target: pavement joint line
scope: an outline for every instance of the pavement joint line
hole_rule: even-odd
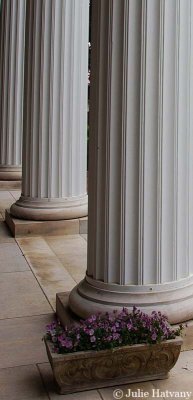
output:
[[[19,364],[14,366],[4,367],[0,367],[0,371],[3,370],[11,369],[15,368],[24,367],[35,366],[38,364],[36,363],[31,363],[31,362],[28,364]],[[46,364],[44,363],[38,363],[41,364]]]
[[[101,400],[104,400],[104,398],[98,389],[97,392],[98,393]]]
[[[18,271],[2,271],[1,270],[0,275],[3,274],[19,273],[22,272],[32,272],[28,270],[30,269],[24,269],[26,270]]]
[[[15,320],[15,319],[28,318],[37,317],[44,316],[48,316],[56,313],[54,312],[56,311],[52,311],[50,312],[38,314],[26,315],[21,316],[17,316],[6,318],[0,318],[0,321]]]

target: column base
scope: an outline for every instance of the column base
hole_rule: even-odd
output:
[[[75,287],[70,294],[69,299],[69,306],[71,310],[81,318],[86,318],[90,315],[99,312],[111,311],[125,307],[131,310],[134,305],[147,313],[151,313],[153,310],[161,312],[168,316],[169,321],[173,324],[182,322],[193,319],[193,276],[179,281],[158,285],[151,285],[137,286],[133,285],[129,286],[124,286],[113,284],[106,284],[86,276],[87,277]]]
[[[10,167],[1,166],[0,164],[0,181],[21,181],[22,177],[22,168],[20,167],[8,166]]]
[[[50,221],[74,219],[83,217],[87,216],[88,212],[88,198],[87,194],[82,196],[63,199],[35,199],[22,196],[20,198],[17,202],[12,205],[10,211],[12,216],[18,218],[27,220],[44,221]]]
[[[64,292],[62,293],[57,293],[56,296],[56,313],[58,318],[63,326],[79,325],[79,320],[76,314],[72,312],[69,306],[69,300],[70,292]],[[182,351],[193,350],[193,320],[191,320],[186,323],[186,325],[184,329],[183,338]],[[172,327],[177,328],[177,324]]]
[[[13,237],[17,238],[25,236],[37,236],[44,235],[42,236],[55,235],[66,235],[83,234],[87,233],[87,217],[82,218],[78,219],[65,220],[51,221],[36,221],[26,220],[15,218],[10,214],[9,210],[5,210],[5,221],[11,232]]]

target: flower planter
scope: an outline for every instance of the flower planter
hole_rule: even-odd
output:
[[[66,354],[58,354],[52,352],[53,344],[45,338],[45,342],[48,356],[53,372],[54,377],[59,394],[66,394],[86,390],[136,382],[167,378],[169,370],[174,366],[179,356],[182,343],[182,339],[179,337],[177,338],[165,341],[159,344],[139,344],[131,346],[116,347],[112,350],[88,351],[84,351]]]

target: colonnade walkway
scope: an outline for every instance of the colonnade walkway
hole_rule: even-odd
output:
[[[0,400],[54,400],[58,399],[75,400],[113,400],[113,395],[115,388],[96,390],[66,395],[57,395],[53,383],[51,369],[48,362],[42,338],[46,324],[53,320],[55,309],[55,296],[57,292],[69,291],[85,276],[86,262],[86,246],[87,234],[77,235],[26,237],[14,239],[9,232],[4,221],[5,208],[9,207],[21,194],[17,191],[10,191],[0,190],[0,325]],[[193,400],[193,351],[184,351],[181,355],[175,368],[171,371],[169,379],[162,381],[147,382],[121,386],[123,398],[128,398],[129,390],[132,397],[138,389],[142,395],[146,390],[149,394],[149,398],[157,398],[158,392],[152,389],[160,389],[161,398],[173,398],[172,392],[192,391],[191,398]]]

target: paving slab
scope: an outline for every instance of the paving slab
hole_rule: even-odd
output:
[[[46,330],[46,325],[50,323],[54,318],[54,314],[49,314],[45,315],[41,315],[32,317],[15,318],[0,321],[0,368],[6,368],[24,365],[39,363],[44,363],[48,361],[44,343],[42,340],[42,338]]]
[[[6,199],[14,200],[12,194],[7,190],[0,190],[0,200],[8,200]]]
[[[37,279],[43,290],[55,310],[56,304],[56,293],[63,291],[70,291],[76,285],[76,281],[72,277],[69,272],[65,269],[62,263],[55,254],[44,239],[40,237],[39,238],[35,237],[36,238],[23,238],[17,239],[17,243],[18,243]]]
[[[170,372],[170,376],[175,375],[181,373],[185,374],[186,372],[187,376],[189,373],[192,377],[193,380],[193,351],[191,350],[189,351],[181,351],[180,355],[176,364],[172,370]]]
[[[87,241],[88,235],[86,234],[81,234],[81,236],[85,239],[83,240]]]
[[[10,209],[11,205],[15,202],[15,200],[11,195],[11,198],[7,199],[0,199],[0,210],[1,212],[7,210],[5,209]]]
[[[38,365],[41,374],[48,393],[49,393],[49,396],[50,400],[58,400],[62,399],[67,400],[101,400],[100,394],[96,390],[88,391],[77,393],[65,395],[60,395],[56,393],[56,389],[54,384],[52,371],[50,365],[51,364],[46,363],[44,364]]]
[[[46,393],[40,376],[39,371],[35,365],[28,365],[30,366],[25,366],[3,369],[0,370],[0,399],[3,400],[47,400],[49,399]]]
[[[45,237],[46,242],[47,242],[50,247],[57,255],[62,256],[66,254],[66,253],[71,254],[73,250],[77,249],[76,251],[78,255],[80,249],[85,249],[86,247],[85,242],[82,237],[81,235],[77,234],[74,235],[62,235]]]
[[[11,194],[15,200],[18,200],[19,199],[21,195],[21,191],[15,190],[9,192],[11,193]]]
[[[29,270],[24,272],[2,273],[0,277],[0,319],[43,314],[47,313],[52,312],[52,309],[33,275]]]
[[[74,280],[78,283],[85,277],[86,268],[87,264],[87,245],[85,240],[79,235],[75,235],[73,236],[51,237],[46,237],[47,242],[53,251],[66,269],[70,274]]]
[[[16,241],[22,250],[23,254],[27,255],[28,254],[44,254],[49,252],[49,254],[51,250],[46,240],[41,236],[37,236],[33,237],[27,237],[17,238]]]
[[[18,246],[16,242],[12,243],[13,242],[7,243],[1,243],[0,241],[0,272],[13,272],[24,271],[29,270],[29,266],[26,260]]]
[[[177,399],[175,393],[182,393],[189,392],[190,395],[185,397],[186,396],[179,396],[177,397],[193,399],[193,373],[191,373],[191,376],[184,371],[184,373],[176,373],[175,375],[171,375],[168,379],[161,381],[153,381],[153,384],[156,389],[160,389],[156,393],[157,395],[162,392],[164,398],[164,393],[165,395],[166,393],[165,398]],[[167,396],[167,394],[168,393],[171,395]]]

